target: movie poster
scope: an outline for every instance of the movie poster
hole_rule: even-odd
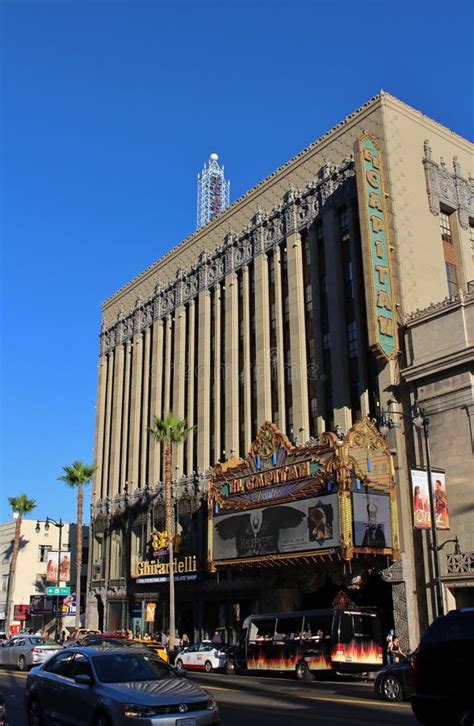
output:
[[[58,552],[50,551],[48,554],[46,582],[56,584],[58,580]],[[61,559],[59,573],[59,582],[69,582],[71,578],[70,570],[71,568],[71,559],[69,551],[61,551]]]
[[[357,547],[366,547],[378,549],[392,548],[392,539],[390,505],[390,498],[388,495],[367,493],[358,493],[354,492],[352,496],[354,525],[354,545]]]
[[[149,602],[151,603],[146,603],[145,608],[145,622],[151,622],[153,623],[155,619],[156,603],[153,603]]]
[[[428,482],[428,473],[424,470],[411,470],[412,481],[414,528],[420,528],[427,529],[431,527],[431,517]],[[446,530],[450,528],[449,519],[449,513],[446,488],[445,472],[432,471],[432,479],[436,525],[437,529],[442,530]]]
[[[217,560],[227,560],[306,551],[310,552],[320,549],[339,546],[339,535],[337,495],[326,495],[319,497],[313,497],[303,500],[214,516],[213,557]]]

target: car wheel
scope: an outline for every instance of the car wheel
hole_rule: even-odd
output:
[[[309,681],[313,679],[313,677],[310,671],[306,662],[301,660],[297,665],[295,670],[296,678],[301,681]]]
[[[176,662],[176,667],[181,670],[184,669],[183,662],[181,659],[178,659]]]
[[[41,706],[39,702],[35,697],[29,701],[27,710],[28,726],[43,726],[43,720]]]
[[[235,662],[231,659],[226,659],[225,666],[225,672],[229,675],[235,675],[236,671]]]
[[[210,661],[206,661],[204,665],[204,669],[206,673],[211,673],[213,669],[213,667]]]
[[[395,701],[399,701],[403,699],[403,690],[400,682],[397,678],[392,675],[387,675],[383,680],[381,686],[381,691],[383,696],[385,700],[393,702]]]
[[[112,726],[112,723],[110,719],[107,714],[102,711],[98,712],[95,717],[93,722],[93,726]]]
[[[21,671],[25,671],[27,668],[26,660],[24,656],[22,655],[20,655],[17,664],[18,669]]]

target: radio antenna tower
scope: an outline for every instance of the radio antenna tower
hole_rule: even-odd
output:
[[[230,197],[230,181],[225,179],[224,172],[224,166],[219,166],[218,161],[218,155],[212,152],[208,164],[204,164],[202,172],[198,174],[197,226],[198,229],[213,220],[229,205]]]

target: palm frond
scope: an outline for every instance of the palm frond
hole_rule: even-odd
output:
[[[33,499],[29,499],[27,495],[23,493],[15,497],[9,497],[8,499],[9,503],[12,508],[13,512],[17,513],[22,516],[31,512],[36,506],[36,501]]]
[[[89,483],[93,476],[96,470],[96,467],[91,466],[79,460],[76,460],[70,465],[62,467],[64,474],[57,478],[73,488],[83,486]]]
[[[170,412],[162,419],[155,415],[153,420],[154,422],[154,427],[149,427],[148,431],[158,442],[179,443],[185,441],[189,433],[194,430],[195,427],[188,427],[186,419],[180,419]]]

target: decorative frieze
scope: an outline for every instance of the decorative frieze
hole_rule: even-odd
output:
[[[231,230],[227,233],[223,242],[212,254],[205,250],[201,252],[195,265],[188,270],[180,268],[177,272],[174,280],[164,287],[158,284],[153,295],[149,300],[137,299],[134,309],[126,314],[121,311],[116,322],[108,328],[104,327],[101,332],[100,354],[104,355],[152,324],[154,320],[162,319],[173,312],[176,307],[192,301],[201,290],[208,290],[229,274],[248,264],[255,256],[265,253],[276,246],[288,235],[306,228],[315,221],[325,205],[340,205],[355,193],[353,157],[346,157],[338,166],[327,161],[315,177],[314,181],[302,189],[296,189],[291,183],[282,202],[266,214],[257,206],[252,223],[238,234]]]
[[[430,210],[435,216],[440,214],[440,204],[444,204],[449,208],[458,212],[459,222],[464,229],[469,228],[469,217],[474,215],[474,181],[470,176],[467,180],[461,173],[461,166],[457,157],[453,157],[453,173],[447,168],[442,156],[438,164],[432,157],[432,151],[429,141],[425,139],[423,164],[425,172],[426,185]]]

